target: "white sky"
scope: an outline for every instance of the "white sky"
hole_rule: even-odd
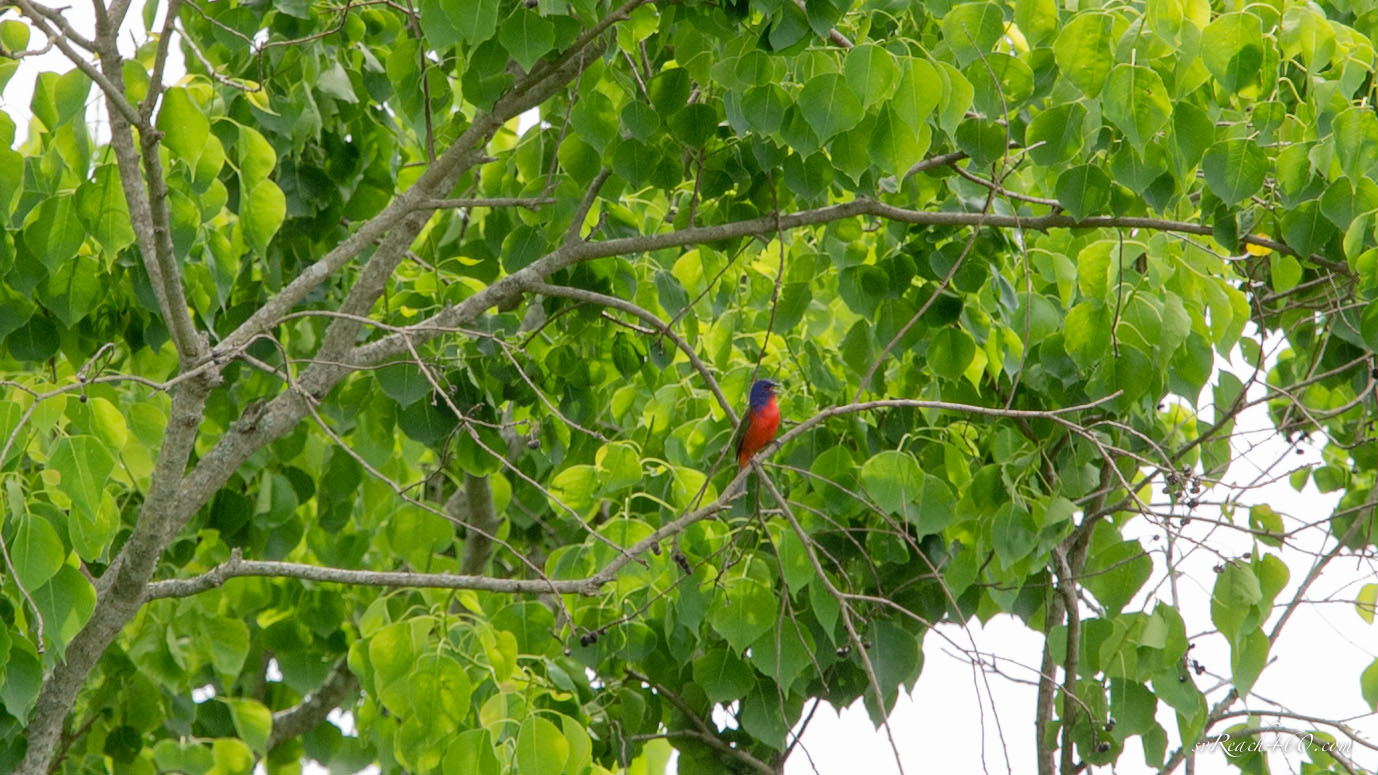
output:
[[[991,673],[985,679],[937,632],[924,639],[925,666],[912,697],[902,697],[889,723],[907,775],[933,770],[990,773],[1028,773],[1034,771],[1034,686]],[[1335,598],[1338,602],[1302,605],[1271,652],[1274,663],[1262,674],[1249,700],[1233,707],[1274,708],[1265,698],[1295,712],[1326,718],[1346,718],[1370,740],[1378,739],[1378,721],[1359,695],[1359,674],[1378,654],[1373,627],[1361,621],[1350,603],[1361,585],[1374,580],[1372,571],[1351,558],[1337,558],[1307,596],[1313,600]],[[899,772],[886,734],[873,728],[860,702],[839,714],[827,707],[818,710],[805,735],[803,748],[787,762],[787,775],[806,775],[857,772],[880,775]],[[1041,638],[1011,617],[1000,615],[983,627],[974,620],[965,632],[953,625],[943,628],[949,638],[969,649],[970,638],[983,654],[998,654],[1001,673],[1021,680],[1032,681],[1041,658]],[[1210,630],[1209,597],[1217,556],[1198,550],[1181,562],[1181,611],[1189,636]],[[1253,492],[1247,503],[1269,503],[1284,516],[1312,522],[1328,515],[1338,497],[1318,494],[1312,486],[1299,495],[1284,480]],[[56,49],[41,57],[26,60],[0,96],[0,107],[17,120],[16,143],[27,133],[19,117],[27,113],[35,73],[42,69],[65,71],[71,67]],[[1229,478],[1234,482],[1250,481],[1260,467],[1283,457],[1286,470],[1319,460],[1318,450],[1303,443],[1301,456],[1293,457],[1278,438],[1251,451],[1250,461],[1237,461]],[[1230,675],[1229,649],[1222,636],[1194,637],[1192,656],[1218,677]],[[1248,537],[1234,530],[1214,530],[1200,520],[1193,522],[1192,533],[1229,557],[1253,550]],[[1285,549],[1280,552],[1293,572],[1289,586],[1279,595],[1275,614],[1291,597],[1310,565],[1308,554]],[[1116,770],[1124,775],[1150,772],[1133,737]],[[1206,775],[1236,771],[1219,751],[1198,757],[1197,772]],[[1294,748],[1269,754],[1274,773],[1297,772],[1301,758]],[[1256,406],[1239,417],[1238,428],[1269,429],[1265,408]],[[132,11],[120,37],[122,48],[132,50],[131,30],[143,37],[138,10]],[[1177,746],[1175,716],[1162,705],[1157,719],[1169,733],[1169,752]],[[1364,768],[1378,768],[1378,753],[1356,746],[1348,754]],[[91,35],[90,12],[78,6],[68,15],[77,29]],[[174,45],[168,69],[170,82],[184,72],[180,51]],[[1150,550],[1160,547],[1164,539],[1151,542],[1148,522],[1139,519],[1137,535]],[[1144,588],[1151,591],[1162,578],[1162,552],[1155,555],[1155,575]],[[1231,368],[1244,376],[1252,371],[1236,358]],[[1209,673],[1195,680],[1203,689],[1215,684]],[[97,91],[92,89],[92,108],[97,108]],[[40,45],[36,32],[29,47]]]

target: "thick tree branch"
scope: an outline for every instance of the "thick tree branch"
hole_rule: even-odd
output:
[[[111,146],[114,150],[121,183],[143,265],[178,354],[181,369],[185,371],[203,360],[205,345],[191,318],[182,284],[180,266],[174,254],[167,202],[168,192],[157,150],[159,135],[148,122],[148,116],[136,112],[131,120],[125,111],[116,110],[118,103],[125,102],[122,62],[112,30],[103,28],[99,16],[97,32],[101,65],[108,79],[109,89],[102,84],[109,110]],[[139,129],[143,153],[136,147],[133,128]],[[178,3],[174,2],[168,11],[168,24],[174,19]]]
[[[45,678],[25,732],[29,748],[15,775],[41,775],[46,772],[65,719],[89,673],[114,638],[139,609],[149,577],[166,541],[177,507],[177,486],[194,444],[197,429],[209,390],[202,380],[193,380],[176,391],[161,449],[135,529],[113,562],[96,582],[97,605],[89,621],[67,646],[65,657]]]
[[[1078,673],[1080,642],[1080,619],[1075,580],[1080,574],[1080,565],[1084,565],[1086,547],[1084,542],[1077,542],[1065,555],[1061,547],[1055,547],[1051,553],[1057,565],[1059,578],[1054,592],[1062,598],[1066,619],[1066,643],[1063,668],[1063,699],[1061,715],[1062,731],[1060,768],[1062,775],[1076,775],[1075,747],[1072,737],[1075,717],[1078,707],[1076,685]]]
[[[492,536],[496,534],[499,527],[494,505],[490,481],[487,476],[479,476],[466,472],[463,479],[463,486],[457,490],[451,498],[452,502],[461,498],[465,501],[467,515],[464,521],[473,527],[467,533],[459,570],[462,575],[480,576],[487,567],[493,548]],[[452,513],[451,504],[447,504],[446,511]]]
[[[298,391],[288,391],[270,403],[264,422],[235,427],[181,482],[209,387],[209,380],[192,380],[175,394],[172,416],[138,526],[97,585],[97,611],[69,645],[66,662],[57,666],[44,682],[26,734],[30,742],[19,775],[41,775],[47,768],[64,720],[86,678],[106,648],[141,605],[155,561],[166,544],[251,453],[296,425],[308,411]],[[244,346],[333,271],[382,234],[420,202],[435,195],[431,187],[451,178],[457,166],[470,157],[479,138],[475,135],[467,147],[458,142],[413,187],[393,201],[392,205],[263,307],[221,344],[232,352]],[[575,75],[577,68],[554,69],[548,77],[519,94],[503,98],[492,115],[511,117],[549,97]],[[160,301],[174,332],[179,326],[178,315],[187,316],[177,277],[169,271],[159,271],[164,292],[176,285],[176,294]],[[199,352],[199,342],[187,319],[185,332],[175,335],[185,368],[192,365],[186,355]],[[161,262],[172,257],[159,235],[156,216],[150,215],[145,223],[152,227],[152,252]],[[319,391],[346,374],[335,367],[319,366],[324,375],[313,380]],[[160,176],[154,143],[144,142],[144,157],[150,175]],[[126,164],[120,166],[126,193],[135,188]],[[131,201],[131,214],[139,208],[137,195]],[[134,156],[132,170],[140,169]],[[122,94],[111,86],[110,94]],[[150,236],[145,229],[144,246]],[[135,114],[129,124],[138,124]]]
[[[477,117],[469,127],[420,177],[413,186],[393,199],[391,203],[323,257],[307,268],[224,339],[216,349],[223,354],[236,352],[275,324],[314,289],[414,211],[422,208],[445,190],[442,183],[455,181],[464,171],[485,157],[479,149],[506,121],[543,102],[562,88],[598,56],[602,48],[595,37],[582,38],[575,46],[590,46],[579,58],[562,58],[563,64],[553,69],[543,69],[541,77],[534,77],[536,71],[496,103],[492,111]],[[395,237],[395,244],[402,246],[398,255],[379,247],[368,263],[376,268],[366,278],[362,276],[352,292],[353,304],[366,312],[395,267],[426,220],[421,217],[409,235]],[[354,341],[348,334],[357,331],[357,323],[339,324],[333,336],[327,335],[334,343]],[[323,344],[321,356],[328,354]]]

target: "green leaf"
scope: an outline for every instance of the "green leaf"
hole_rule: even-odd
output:
[[[207,617],[199,621],[204,633],[205,641],[210,647],[211,662],[217,672],[227,684],[232,683],[242,668],[250,646],[250,636],[247,626],[239,620],[227,618]]]
[[[1336,233],[1336,229],[1325,217],[1317,200],[1307,200],[1288,210],[1282,217],[1282,229],[1283,237],[1287,244],[1304,257],[1321,251],[1324,246]],[[1278,292],[1288,290],[1291,286],[1276,288]]]
[[[1081,103],[1066,103],[1054,106],[1037,114],[1026,131],[1026,143],[1030,157],[1037,164],[1047,166],[1056,165],[1071,159],[1080,151],[1084,143],[1083,124],[1087,111]]]
[[[788,95],[775,84],[752,86],[743,96],[742,109],[748,123],[754,131],[764,134],[773,134],[779,131],[790,103]]]
[[[959,148],[971,158],[972,165],[978,168],[988,168],[1005,155],[1007,147],[1008,133],[997,121],[973,118],[964,121],[957,127],[955,139]]]
[[[25,324],[14,330],[6,337],[5,344],[11,356],[22,361],[44,361],[56,353],[60,342],[56,326],[46,317],[36,313]]]
[[[447,731],[462,723],[469,712],[473,685],[463,668],[454,658],[441,654],[423,654],[405,678],[404,691],[413,716],[418,718],[426,729],[438,733]],[[514,639],[507,639],[507,634],[502,638],[514,646]]]
[[[77,568],[63,564],[47,583],[31,593],[44,622],[44,633],[60,657],[65,652],[65,648],[88,621],[96,606],[96,593],[92,586]]]
[[[1110,179],[1099,166],[1087,164],[1071,168],[1061,173],[1057,178],[1055,189],[1058,201],[1073,218],[1080,219],[1103,212],[1110,202]]]
[[[774,536],[777,557],[780,565],[780,572],[791,591],[798,591],[813,582],[817,575],[809,558],[809,550],[793,530],[783,530]]]
[[[1367,180],[1372,170],[1378,163],[1378,119],[1371,110],[1358,107],[1351,107],[1339,112],[1331,124],[1335,149],[1341,168],[1346,176],[1356,180]]]
[[[1110,691],[1110,715],[1115,721],[1115,735],[1125,737],[1138,734],[1143,734],[1153,727],[1157,701],[1156,696],[1142,683],[1112,677],[1109,681]]]
[[[1297,285],[1302,277],[1303,271],[1300,263],[1294,258],[1288,255],[1275,253],[1268,257],[1270,273],[1270,278],[1278,292],[1289,290]]]
[[[40,299],[43,303],[66,327],[70,328],[86,317],[105,289],[100,273],[99,262],[89,256],[77,255],[62,263],[48,279]]]
[[[1055,33],[1059,27],[1058,8],[1055,0],[1016,0],[1014,11],[1015,23],[1030,45],[1037,46],[1043,43]]]
[[[234,724],[234,729],[243,741],[260,754],[267,753],[267,739],[273,730],[273,716],[266,707],[255,699],[243,698],[236,696],[228,696],[221,699],[230,709],[230,719]]]
[[[1364,308],[1364,313],[1359,320],[1359,334],[1364,337],[1364,342],[1371,350],[1378,350],[1378,301],[1370,301]]]
[[[238,775],[252,772],[256,759],[253,750],[244,742],[238,739],[229,737],[215,739],[212,744],[212,754],[215,765],[214,771],[221,773],[234,773]]]
[[[811,664],[816,650],[813,638],[806,629],[788,624],[764,633],[750,647],[750,660],[757,670],[783,689],[793,686]]]
[[[1246,697],[1266,665],[1271,643],[1266,634],[1260,631],[1255,631],[1233,643],[1231,649],[1231,668],[1235,689],[1241,697]]]
[[[8,547],[16,578],[28,590],[36,590],[54,577],[63,565],[67,552],[55,529],[45,518],[26,512],[16,512],[11,510],[10,519],[16,521],[17,527]]]
[[[1360,617],[1367,623],[1372,624],[1374,619],[1375,608],[1378,608],[1378,584],[1370,583],[1363,586],[1356,597],[1355,606]]]
[[[7,19],[0,23],[0,45],[10,52],[17,52],[27,48],[30,37],[30,26],[17,20]]]
[[[975,356],[976,347],[972,337],[960,328],[948,327],[937,332],[929,342],[928,364],[933,373],[956,382],[962,377]]]
[[[521,66],[525,70],[529,71],[536,61],[552,49],[555,42],[555,27],[550,21],[542,17],[535,11],[524,8],[518,8],[502,24],[497,37],[503,46]]]
[[[551,481],[549,488],[552,496],[580,513],[586,512],[594,503],[593,497],[600,484],[598,470],[594,465],[572,465],[557,473]]]
[[[240,126],[238,130],[237,157],[242,189],[251,191],[261,182],[267,179],[276,165],[277,154],[259,131],[246,126]]]
[[[1264,45],[1259,17],[1247,12],[1222,13],[1201,32],[1201,61],[1223,88],[1230,92],[1237,92],[1256,81],[1263,58]]]
[[[430,47],[435,50],[445,49],[453,45],[464,37],[458,25],[458,19],[466,16],[462,8],[450,7],[458,4],[442,2],[442,0],[418,0],[419,22],[421,31]],[[458,12],[452,16],[451,10]]]
[[[20,154],[9,149],[7,145],[2,145],[0,149],[0,217],[8,220],[16,194],[22,183],[24,159]],[[3,62],[0,62],[0,68],[3,68]],[[4,123],[0,123],[0,128],[4,127]],[[0,112],[0,118],[5,115]]]
[[[1202,160],[1202,166],[1206,181],[1212,192],[1227,205],[1234,205],[1258,192],[1263,184],[1267,169],[1267,157],[1252,141],[1240,139],[1219,142],[1209,147]]]
[[[1336,50],[1336,36],[1324,14],[1316,10],[1302,6],[1287,7],[1283,15],[1281,26],[1281,39],[1283,54],[1288,57],[1301,57],[1303,66],[1309,69],[1322,70],[1329,65]]]
[[[881,509],[891,513],[907,516],[914,511],[921,495],[923,484],[923,472],[917,461],[908,453],[894,450],[877,453],[863,464],[860,474],[862,487]]]
[[[246,240],[253,249],[261,255],[266,254],[270,242],[281,226],[286,214],[286,200],[281,190],[272,180],[261,180],[248,194],[247,200],[241,208],[240,219]]]
[[[923,655],[918,640],[902,627],[883,619],[877,619],[870,627],[871,646],[866,655],[871,665],[884,696],[883,706],[886,711],[894,707],[900,685],[910,685],[919,675],[923,662]],[[868,687],[866,691],[867,705],[874,721],[880,715],[873,688]]]
[[[965,68],[964,74],[973,87],[973,102],[976,109],[988,116],[1003,117],[1017,112],[1034,90],[1034,78],[1032,70],[1022,60],[1003,53],[990,53],[980,60],[972,63]]]
[[[209,136],[210,128],[206,117],[192,99],[186,88],[173,87],[166,90],[156,120],[156,128],[163,133],[162,141],[177,159],[194,160],[200,156]]]
[[[1284,528],[1281,516],[1265,503],[1250,507],[1249,516],[1250,527],[1257,531],[1264,531],[1268,535],[1256,536],[1260,542],[1272,546],[1281,546],[1284,533]]]
[[[890,105],[898,116],[916,129],[926,124],[927,117],[937,106],[943,97],[942,80],[936,68],[925,59],[909,57],[902,59],[903,67],[895,93]]]
[[[404,362],[385,365],[375,371],[374,376],[383,392],[400,406],[409,406],[424,397],[431,395],[433,388],[430,382],[415,362]]]
[[[1158,73],[1146,67],[1122,64],[1111,69],[1102,105],[1105,117],[1119,128],[1134,147],[1142,152],[1145,144],[1167,125],[1172,109],[1166,90]]]
[[[1204,111],[1186,102],[1177,102],[1173,109],[1173,145],[1183,165],[1180,172],[1184,173],[1196,165],[1201,159],[1207,148],[1213,144],[1216,134],[1214,124]]]
[[[951,133],[965,119],[974,96],[974,90],[970,83],[959,70],[946,62],[939,62],[940,76],[946,83],[938,112],[939,124],[944,131]]]
[[[1131,601],[1152,573],[1154,563],[1137,540],[1114,542],[1096,552],[1087,562],[1085,586],[1108,611],[1117,612]]]
[[[358,97],[355,93],[347,73],[338,61],[334,61],[331,66],[322,71],[318,77],[315,86],[321,93],[350,104],[358,103]],[[208,149],[214,147],[218,147],[218,142],[215,146],[208,145]]]
[[[1109,313],[1102,301],[1077,303],[1067,314],[1063,326],[1064,343],[1067,353],[1079,368],[1085,369],[1098,362],[1109,349],[1111,333],[1111,321]]]
[[[826,73],[812,77],[804,87],[797,101],[803,116],[819,141],[825,143],[835,135],[856,126],[863,116],[862,104],[852,92],[843,77],[835,73]]]
[[[645,103],[637,101],[633,101],[626,104],[620,114],[620,123],[634,139],[644,142],[650,140],[655,133],[660,129],[661,122],[660,117],[655,109]]]
[[[502,770],[495,754],[495,749],[490,732],[486,729],[468,729],[457,734],[447,749],[441,768],[442,772],[471,773],[475,775],[500,775]]]
[[[846,83],[852,93],[860,98],[863,107],[868,108],[890,97],[895,88],[900,77],[900,70],[894,56],[884,49],[873,44],[863,44],[854,47],[847,53],[844,64],[844,74]]]
[[[499,0],[442,0],[442,4],[446,9],[460,36],[471,46],[476,46],[492,37],[497,28],[497,19],[500,5]]]
[[[559,727],[542,717],[533,715],[523,720],[517,734],[516,751],[517,775],[561,775],[569,755],[569,745]]]
[[[8,663],[5,667],[4,680],[0,685],[0,697],[9,713],[22,721],[26,720],[34,706],[43,682],[44,672],[42,662],[27,648],[21,648],[17,644],[10,649]]]
[[[1087,97],[1096,97],[1104,87],[1113,62],[1111,50],[1113,41],[1114,19],[1109,13],[1086,13],[1078,15],[1062,29],[1053,45],[1054,57],[1062,76],[1068,79]]]
[[[1152,687],[1158,698],[1187,719],[1193,719],[1205,713],[1205,698],[1182,666],[1160,669],[1151,676]]]
[[[1360,684],[1361,692],[1365,702],[1372,709],[1378,712],[1378,659],[1375,659],[1369,666],[1362,671],[1360,678]]]
[[[631,443],[620,442],[606,444],[599,448],[595,458],[603,492],[615,492],[643,481],[641,457]]]
[[[612,170],[634,188],[644,187],[655,173],[656,168],[660,161],[660,155],[640,141],[630,138],[619,143],[613,155]]]
[[[75,198],[76,213],[85,227],[109,254],[117,253],[134,242],[135,236],[117,168],[111,163],[96,168],[90,182],[84,183],[78,188]]]
[[[710,702],[719,703],[729,702],[745,697],[755,685],[755,675],[749,666],[729,650],[718,648],[709,651],[702,656],[695,659],[692,664],[692,672],[695,684],[702,688]]]
[[[1004,19],[998,6],[982,2],[971,2],[954,6],[942,15],[941,26],[944,40],[952,50],[961,66],[965,67],[989,52],[1004,31]]]
[[[618,25],[618,39],[619,45],[629,52],[635,51],[636,45],[654,33],[659,28],[660,16],[658,9],[653,5],[643,5],[633,10],[625,24]]]
[[[706,145],[714,136],[719,127],[718,114],[711,106],[700,103],[692,103],[671,114],[667,124],[672,135],[687,146],[698,148]]]
[[[780,604],[772,586],[756,576],[742,575],[740,570],[726,580],[708,615],[709,625],[729,643],[738,654],[744,653],[750,644],[776,624]]]
[[[1239,562],[1225,563],[1216,580],[1211,599],[1211,620],[1231,644],[1237,643],[1242,635],[1247,635],[1250,623],[1255,629],[1259,624],[1252,610],[1263,598],[1258,579],[1249,565]]]
[[[1027,556],[1034,547],[1036,540],[1036,528],[1027,510],[1013,503],[1004,503],[991,521],[991,543],[1002,568],[1007,568]]]
[[[74,199],[71,195],[59,195],[45,200],[31,213],[23,233],[23,238],[30,251],[38,258],[49,271],[54,271],[64,262],[72,258],[84,242],[84,231],[77,215]]]
[[[458,424],[458,418],[445,403],[438,399],[418,401],[404,408],[397,416],[397,426],[411,438],[424,444],[432,444],[448,436]]]

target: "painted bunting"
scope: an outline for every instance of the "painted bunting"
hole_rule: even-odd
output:
[[[740,468],[745,468],[754,454],[768,444],[774,437],[778,428],[780,416],[775,394],[777,383],[768,379],[761,379],[753,383],[750,392],[749,404],[738,431],[737,455]]]

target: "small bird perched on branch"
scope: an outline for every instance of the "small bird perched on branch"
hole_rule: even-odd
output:
[[[740,468],[745,468],[754,454],[768,444],[774,437],[778,428],[780,417],[775,392],[779,384],[769,379],[760,379],[753,383],[750,392],[749,404],[738,431],[737,454]]]

